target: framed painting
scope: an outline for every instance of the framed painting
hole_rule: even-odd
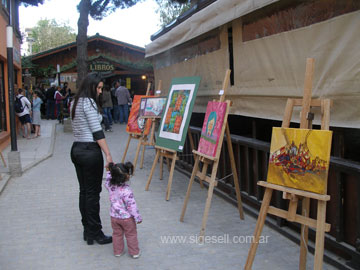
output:
[[[145,97],[141,98],[139,114],[139,117],[150,118],[161,118],[163,111],[165,107],[166,99],[166,97]]]
[[[209,101],[207,107],[206,112],[202,128],[201,135],[198,148],[198,152],[202,153],[209,156],[215,157],[218,148],[219,140],[221,136],[222,128],[224,124],[225,114],[226,116],[227,103],[225,102]]]
[[[272,134],[268,172],[267,181],[271,183],[321,194],[326,194],[327,188],[327,182],[330,157],[332,135],[332,131],[324,130],[296,129],[292,128],[273,128]]]
[[[142,97],[148,97],[150,96],[142,95],[135,95],[133,99],[131,110],[129,116],[127,125],[126,130],[128,133],[137,134],[142,135],[140,134],[148,135],[151,127],[151,120],[147,121],[146,119],[140,118],[139,117],[140,102]]]
[[[186,137],[188,128],[197,92],[200,82],[200,77],[185,77],[181,78],[175,78],[172,80],[166,103],[164,112],[161,121],[156,141],[156,146],[158,146],[169,149],[182,152]]]

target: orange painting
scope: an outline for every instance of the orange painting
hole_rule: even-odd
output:
[[[142,135],[140,134],[148,135],[150,131],[151,125],[151,120],[142,118],[139,118],[139,114],[141,98],[144,97],[148,97],[150,96],[142,95],[135,95],[133,101],[127,125],[126,130],[129,133],[137,134]]]

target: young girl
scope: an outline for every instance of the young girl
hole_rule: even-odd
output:
[[[130,161],[124,164],[120,163],[116,164],[112,163],[109,164],[109,170],[107,174],[105,185],[109,192],[111,207],[110,209],[111,223],[113,230],[113,245],[114,255],[118,257],[124,254],[124,241],[123,237],[124,233],[127,241],[128,251],[131,257],[135,259],[140,257],[140,253],[138,243],[136,225],[142,222],[142,218],[139,213],[132,190],[127,182],[133,173],[133,165]]]

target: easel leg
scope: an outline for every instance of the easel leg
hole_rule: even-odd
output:
[[[159,158],[160,152],[160,150],[157,150],[156,153],[156,155],[151,169],[150,174],[148,178],[147,183],[145,189],[147,191],[148,191],[150,183],[151,183],[151,181],[156,165],[157,162]]]
[[[308,226],[302,225],[301,226],[300,249],[299,270],[306,270],[307,255],[308,249],[307,251],[308,241]],[[308,198],[303,198],[302,205],[302,216],[307,217],[309,217],[310,203],[310,199]]]
[[[171,189],[173,177],[173,175],[175,167],[176,159],[177,155],[178,154],[174,153],[172,158],[172,162],[171,167],[169,178],[167,189],[166,195],[166,199],[168,202],[170,195]]]
[[[192,173],[188,186],[186,196],[184,202],[184,203],[181,214],[180,221],[182,222],[184,221],[184,217],[186,210],[188,201],[190,196],[191,190],[195,177],[196,173],[198,170],[199,160],[199,156],[197,155],[195,155],[195,161]],[[202,181],[201,182],[202,184]]]
[[[137,167],[137,162],[138,158],[142,143],[142,141],[140,138],[138,143],[136,152],[133,164],[134,166],[134,172],[135,174],[136,165]]]
[[[261,207],[256,225],[254,234],[254,238],[250,248],[244,270],[251,270],[252,265],[256,254],[256,252],[261,234],[266,218],[267,213],[272,195],[273,190],[269,188],[266,188],[263,199]]]
[[[160,168],[159,166],[160,170],[160,180],[164,179],[163,178],[163,157],[161,154],[160,159]]]
[[[126,147],[122,158],[121,163],[124,163],[125,158],[127,153],[131,138],[131,135],[129,135]]]
[[[142,139],[142,143],[143,147],[141,159],[140,164],[140,169],[144,168],[143,167],[144,158],[146,145],[144,144],[147,142],[147,138],[146,137]]]
[[[226,125],[226,133],[228,152],[229,152],[231,165],[233,176],[236,194],[237,199],[238,209],[241,221],[242,220],[244,220],[244,215],[241,197],[241,194],[240,189],[238,176],[235,162],[233,150],[232,146],[231,137],[230,131],[228,123]]]
[[[316,239],[315,248],[315,253],[314,270],[321,270],[322,268],[323,263],[324,247],[325,229],[326,211],[326,201],[323,201],[319,200],[318,202],[317,217]]]
[[[213,165],[211,176],[208,189],[208,194],[205,206],[205,208],[202,220],[202,226],[200,232],[200,241],[202,242],[204,238],[205,230],[208,217],[208,214],[210,209],[213,192],[216,182],[215,177],[216,179],[216,174],[218,166],[218,161],[215,161]]]
[[[171,169],[170,162],[169,158],[166,158],[167,166],[169,173]]]
[[[203,242],[204,237],[205,233],[205,230],[211,203],[213,192],[215,186],[216,180],[213,180],[209,185],[208,192],[208,196],[206,201],[204,215],[203,213],[202,225],[200,233],[200,241]]]
[[[0,155],[3,163],[5,168],[6,167],[7,167],[5,159],[1,151],[0,150]]]
[[[207,171],[208,165],[208,163],[203,163],[203,166],[201,174],[201,178],[199,178],[200,187],[203,188],[204,188],[203,181],[203,179],[205,179]],[[198,171],[198,168],[197,169]]]

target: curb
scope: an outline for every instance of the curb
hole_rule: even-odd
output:
[[[42,162],[53,156],[55,144],[56,134],[56,127],[58,124],[59,123],[55,123],[52,125],[51,136],[51,140],[49,150],[47,154],[44,157],[40,158],[32,163],[23,168],[22,169],[22,174],[23,174],[30,169],[36,166]],[[2,178],[3,177],[0,181],[0,195],[1,195],[7,184],[12,178],[12,177],[10,174],[6,173],[7,174],[2,174]]]

